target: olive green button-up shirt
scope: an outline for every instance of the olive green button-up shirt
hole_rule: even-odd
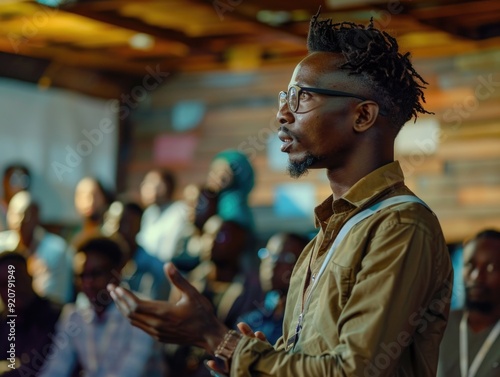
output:
[[[452,268],[445,242],[438,220],[430,210],[417,203],[397,204],[382,210],[354,226],[339,246],[312,293],[311,287],[326,255],[341,227],[349,218],[378,201],[398,195],[413,194],[404,184],[404,178],[398,162],[393,162],[376,170],[359,181],[342,197],[335,201],[330,197],[315,209],[316,223],[319,228],[318,234],[303,251],[293,271],[288,295],[282,336],[274,346],[245,336],[236,347],[231,366],[231,376],[305,376],[310,377],[333,376],[410,376],[423,377],[436,375],[439,346],[446,325],[451,297]],[[287,346],[296,332],[298,318],[303,309],[303,325],[296,343],[293,347]],[[304,302],[311,293],[310,305],[304,309]]]

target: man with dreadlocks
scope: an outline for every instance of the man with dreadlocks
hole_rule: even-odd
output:
[[[311,169],[325,169],[333,194],[315,209],[318,234],[303,251],[297,262],[291,279],[282,336],[274,346],[266,342],[262,334],[253,332],[246,324],[239,324],[239,332],[228,329],[215,319],[212,308],[180,275],[170,264],[165,267],[166,274],[184,294],[176,304],[141,300],[122,288],[109,287],[113,296],[134,324],[164,342],[193,344],[204,348],[216,358],[209,366],[232,376],[435,376],[440,342],[447,322],[451,291],[452,268],[440,226],[435,216],[405,185],[401,169],[393,154],[394,140],[404,123],[421,113],[426,113],[421,104],[424,100],[423,89],[426,83],[413,68],[408,54],[401,54],[395,39],[370,25],[366,27],[350,23],[334,24],[330,20],[320,21],[317,14],[312,20],[308,40],[309,53],[295,68],[287,91],[279,94],[279,137],[283,142],[281,150],[289,155],[289,173],[297,178]]]

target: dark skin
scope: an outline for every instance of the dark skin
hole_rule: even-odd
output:
[[[118,232],[123,238],[126,242],[129,248],[129,259],[131,259],[135,253],[138,247],[136,240],[136,237],[140,230],[141,224],[141,215],[133,210],[128,209],[124,209],[123,213],[120,216],[118,222]]]
[[[220,226],[213,238],[211,250],[211,259],[214,264],[216,269],[216,273],[215,277],[216,281],[231,282],[240,270],[239,264],[240,256],[239,252],[243,249],[246,236],[245,231],[240,227],[230,222],[223,222]]]
[[[107,306],[111,303],[111,299],[106,289],[107,284],[118,284],[119,280],[118,267],[104,255],[97,251],[80,252],[75,256],[74,265],[76,277],[76,284],[87,297],[92,305],[93,309],[99,317],[102,316]]]
[[[487,329],[495,324],[500,318],[500,299],[498,293],[500,289],[500,240],[495,238],[481,238],[472,241],[467,244],[464,249],[464,262],[463,277],[465,285],[467,298],[468,322],[471,329],[475,332],[479,332]]]
[[[21,192],[14,197],[9,206],[8,215],[8,221],[10,229],[16,231],[19,235],[19,241],[18,250],[22,252],[27,257],[33,253],[37,246],[34,241],[34,232],[39,223],[39,208],[31,199],[30,195],[25,192]]]
[[[309,92],[302,98],[298,113],[292,113],[286,104],[279,109],[277,119],[281,127],[279,137],[285,143],[282,151],[288,153],[290,162],[298,162],[304,160],[308,153],[322,157],[309,168],[318,169],[326,169],[334,199],[341,197],[352,185],[371,172],[393,160],[393,145],[397,130],[390,127],[388,121],[379,115],[379,105],[373,101],[363,101],[354,98],[330,97]],[[181,299],[175,303],[146,301],[141,300],[123,288],[109,287],[113,296],[132,323],[161,341],[182,344],[192,344],[203,348],[211,355],[222,341],[228,329],[216,319],[207,300],[178,273],[172,265],[168,264],[165,268],[166,275],[182,293]],[[340,71],[339,67],[344,61],[340,54],[322,52],[309,54],[297,67],[292,76],[290,84],[334,89],[354,93],[371,98],[369,90],[358,77],[348,75],[347,71]],[[240,324],[239,328],[243,335],[265,339],[261,334],[255,334],[247,324]]]

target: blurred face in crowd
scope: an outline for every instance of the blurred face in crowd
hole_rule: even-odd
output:
[[[218,192],[230,186],[233,180],[234,176],[233,172],[229,164],[226,160],[222,159],[215,159],[211,164],[207,178],[206,186],[214,192]]]
[[[194,185],[188,185],[184,190],[184,199],[187,205],[187,214],[188,220],[196,226],[200,231],[208,219],[217,213],[217,194],[206,188],[201,189]]]
[[[125,208],[119,217],[118,224],[118,232],[123,238],[127,243],[130,246],[134,245],[136,237],[140,230],[141,224],[141,215],[131,209]]]
[[[78,213],[84,218],[98,220],[104,212],[106,208],[106,198],[99,185],[94,179],[88,177],[81,180],[78,184],[75,191],[75,207]]]
[[[157,171],[148,172],[141,183],[140,192],[142,204],[146,207],[154,204],[162,204],[166,202],[170,199],[170,189],[159,172]]]
[[[259,256],[261,260],[260,271],[260,277],[262,286],[264,290],[277,290],[283,294],[287,294],[291,275],[295,263],[306,244],[298,239],[284,234],[277,234],[269,239],[266,248],[259,250]]]
[[[471,310],[475,310],[486,313],[495,310],[500,310],[500,239],[486,237],[473,240],[465,245],[464,250],[464,263],[463,276],[466,293],[466,306]]]
[[[29,237],[33,234],[34,230],[38,223],[38,208],[32,201],[31,196],[27,191],[23,191],[16,194],[10,201],[7,213],[7,222],[9,229],[13,230],[19,233],[21,237],[25,239]]]
[[[218,216],[213,216],[205,223],[202,239],[204,249],[203,254],[205,259],[209,259],[217,265],[223,266],[231,265],[233,266],[239,264],[239,259],[245,247],[245,243],[247,240],[247,234],[245,229],[236,223],[229,221],[224,221]]]
[[[97,251],[79,252],[75,255],[74,262],[74,266],[77,286],[87,297],[95,310],[98,314],[102,313],[112,300],[106,288],[107,284],[111,283],[115,284],[119,284],[119,272],[117,268],[107,256]]]
[[[13,196],[19,192],[23,191],[28,189],[30,185],[30,177],[28,173],[25,169],[18,168],[14,168],[6,173],[6,174],[3,178],[3,188],[4,196],[6,203],[9,203]]]

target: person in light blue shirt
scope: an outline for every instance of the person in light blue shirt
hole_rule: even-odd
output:
[[[102,237],[94,237],[80,245],[74,259],[77,286],[86,295],[86,300],[79,300],[76,305],[70,304],[66,305],[57,326],[57,332],[54,338],[54,346],[41,373],[41,377],[71,377],[79,364],[85,377],[164,377],[165,371],[160,345],[143,331],[132,326],[121,314],[107,293],[106,287],[109,283],[120,284],[120,270],[123,260],[123,254],[119,244],[110,238]]]

